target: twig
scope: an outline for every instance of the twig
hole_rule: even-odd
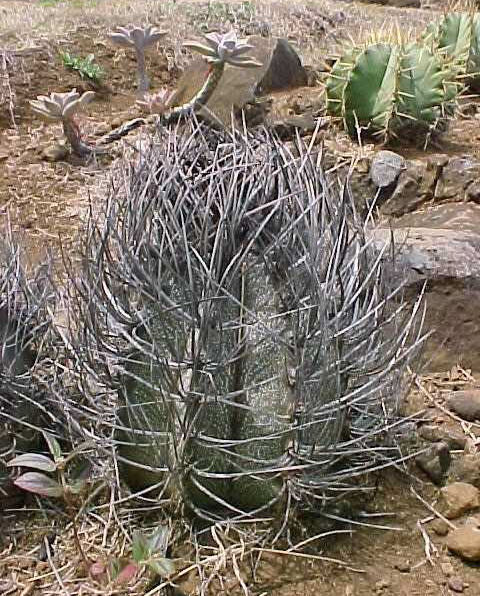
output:
[[[420,520],[417,520],[417,526],[421,533],[424,540],[424,549],[426,558],[433,567],[434,563],[431,557],[432,553],[438,556],[438,550],[433,543],[430,538],[427,532],[423,526]]]
[[[418,494],[411,485],[410,490],[415,497],[427,507],[429,511],[430,511],[437,517],[446,523],[451,529],[456,530],[457,528],[453,523],[446,518],[429,504],[429,503]]]

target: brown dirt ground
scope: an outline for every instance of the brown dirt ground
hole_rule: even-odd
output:
[[[18,51],[8,69],[0,70],[0,203],[0,218],[10,222],[15,233],[27,247],[33,260],[40,259],[49,248],[58,256],[59,241],[74,256],[76,240],[89,204],[102,201],[113,158],[99,158],[97,163],[86,165],[70,160],[50,164],[42,158],[42,150],[62,138],[59,126],[41,122],[28,109],[28,99],[54,91],[89,89],[76,74],[66,71],[58,59],[59,49],[83,56],[93,52],[98,63],[106,70],[106,81],[114,92],[93,101],[81,125],[91,139],[140,114],[134,97],[135,71],[133,56],[113,49],[105,39],[105,31],[117,25],[143,21],[167,23],[173,41],[160,52],[150,52],[147,64],[154,89],[162,85],[174,86],[186,57],[179,51],[179,40],[198,28],[205,3],[127,2],[123,0],[108,0],[102,4],[95,0],[65,2],[0,0],[0,50]],[[439,493],[424,477],[411,478],[390,473],[377,492],[374,509],[397,514],[384,520],[402,527],[402,531],[384,531],[360,528],[351,535],[323,541],[314,554],[338,558],[359,571],[352,571],[331,563],[268,554],[260,567],[254,593],[281,596],[314,595],[363,596],[382,594],[386,596],[451,595],[441,563],[452,562],[454,573],[464,580],[468,596],[480,595],[480,567],[466,565],[448,554],[443,539],[432,534],[424,524],[438,550],[429,563],[425,557],[425,543],[416,523],[431,514],[410,491],[410,484],[430,503],[434,503]],[[308,64],[318,65],[327,53],[338,51],[338,42],[352,34],[357,38],[397,18],[404,29],[417,29],[436,15],[431,11],[386,8],[346,2],[278,3],[265,0],[256,4],[258,15],[273,23],[273,33],[288,36],[297,43]],[[51,531],[51,521],[37,517],[13,519],[8,515],[6,532],[16,539],[6,544],[0,563],[0,593],[21,596],[36,594],[141,594],[132,589],[108,591],[80,578],[75,566],[68,534],[59,539],[51,564],[37,562],[35,551],[46,532]],[[456,120],[439,146],[430,150],[452,154],[480,155],[480,130],[474,110],[469,110],[470,116]],[[97,521],[90,520],[84,536],[93,557],[119,551],[125,540],[118,527],[114,532],[101,515]],[[468,372],[454,371],[425,381],[425,386],[441,404],[442,391],[454,387],[471,383]],[[461,425],[439,408],[427,409],[439,424],[454,425],[473,436],[480,436],[478,425]],[[326,140],[353,157],[357,148],[340,131],[328,130]],[[321,88],[293,90],[277,100],[287,106],[321,92]],[[418,390],[410,396],[416,408],[434,405]],[[401,143],[395,148],[409,157],[417,157],[421,153]],[[214,594],[237,593],[237,588],[217,585]],[[8,105],[13,100],[13,119]],[[398,570],[407,563],[409,571]],[[109,526],[108,536],[102,524]]]

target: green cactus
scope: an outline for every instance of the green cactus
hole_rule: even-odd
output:
[[[432,23],[427,27],[422,37],[424,42],[443,55],[449,66],[462,83],[468,83],[471,88],[477,92],[480,88],[480,13],[468,12],[453,12],[445,15],[440,21]]]
[[[386,138],[399,135],[404,128],[409,127],[416,128],[419,134],[428,134],[440,128],[448,116],[453,115],[457,86],[452,80],[452,71],[444,65],[440,57],[424,46],[413,43],[403,45],[385,42],[379,42],[360,48],[349,49],[335,64],[327,81],[327,109],[333,116],[342,117],[347,130],[352,135],[357,135],[357,127],[367,129],[369,133]]]

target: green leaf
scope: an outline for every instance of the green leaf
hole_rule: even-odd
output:
[[[43,434],[48,446],[49,450],[53,457],[55,462],[58,463],[62,458],[62,453],[61,448],[58,442],[53,435],[46,431],[43,431]]]
[[[56,471],[56,464],[48,457],[44,455],[31,453],[27,453],[18,456],[7,462],[6,467],[12,467],[19,466],[32,468],[46,472],[52,472]]]
[[[15,485],[22,489],[42,496],[58,498],[63,496],[64,492],[61,485],[51,478],[43,474],[36,472],[28,472],[17,478],[14,482]]]
[[[132,546],[132,555],[137,564],[148,560],[151,554],[150,551],[148,540],[144,533],[140,531],[135,531],[133,535]]]

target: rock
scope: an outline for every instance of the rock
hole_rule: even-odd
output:
[[[69,154],[69,148],[64,144],[58,144],[54,145],[45,147],[42,151],[42,156],[46,161],[53,162],[61,161],[67,158]]]
[[[470,203],[440,205],[421,212],[409,213],[391,222],[391,228],[385,225],[371,231],[373,243],[379,250],[389,241],[392,229],[396,247],[396,257],[398,282],[406,282],[407,298],[415,298],[426,282],[425,297],[427,307],[424,330],[436,331],[427,342],[424,357],[431,372],[449,370],[453,361],[474,371],[480,371],[480,289],[480,206]]]
[[[415,459],[417,466],[431,479],[434,484],[439,485],[444,483],[451,461],[450,451],[447,444],[443,442],[439,442],[423,453],[419,454]]]
[[[463,592],[465,588],[465,584],[461,578],[459,577],[452,577],[448,580],[447,584],[450,589],[454,592],[458,593],[462,593]]]
[[[385,215],[399,217],[405,214],[413,211],[425,203],[433,199],[437,183],[442,171],[442,169],[448,160],[448,156],[441,154],[435,154],[430,156],[425,160],[415,160],[407,161],[404,168],[400,173],[396,186],[391,195],[381,206],[381,213]]]
[[[472,389],[470,390],[464,390],[455,392],[448,398],[447,403],[448,407],[462,418],[465,420],[470,421],[480,420],[480,389]]]
[[[456,519],[468,512],[480,506],[480,491],[472,485],[461,482],[455,482],[441,489],[441,493],[444,510],[444,516],[448,519]]]
[[[451,428],[444,428],[434,425],[427,424],[420,427],[419,434],[425,440],[432,442],[445,441],[451,450],[457,450],[464,449],[466,444],[467,439],[465,435]]]
[[[455,461],[451,471],[451,478],[456,481],[465,482],[471,484],[480,490],[480,454],[469,454],[463,456]]]
[[[373,158],[371,163],[370,176],[375,186],[382,188],[390,186],[395,182],[406,165],[405,159],[400,155],[391,151],[381,150],[376,153]]]
[[[430,528],[439,536],[445,536],[447,535],[449,531],[449,526],[444,520],[437,518],[430,524]]]
[[[277,42],[269,63],[268,69],[257,86],[256,93],[261,94],[308,85],[308,75],[297,53],[288,40],[280,38]]]
[[[480,530],[472,527],[461,527],[449,533],[446,543],[449,550],[467,561],[476,562],[480,562]]]
[[[469,156],[451,158],[443,169],[435,190],[435,201],[454,201],[461,202],[466,200],[468,189],[472,183],[477,183],[480,178],[480,162]]]

